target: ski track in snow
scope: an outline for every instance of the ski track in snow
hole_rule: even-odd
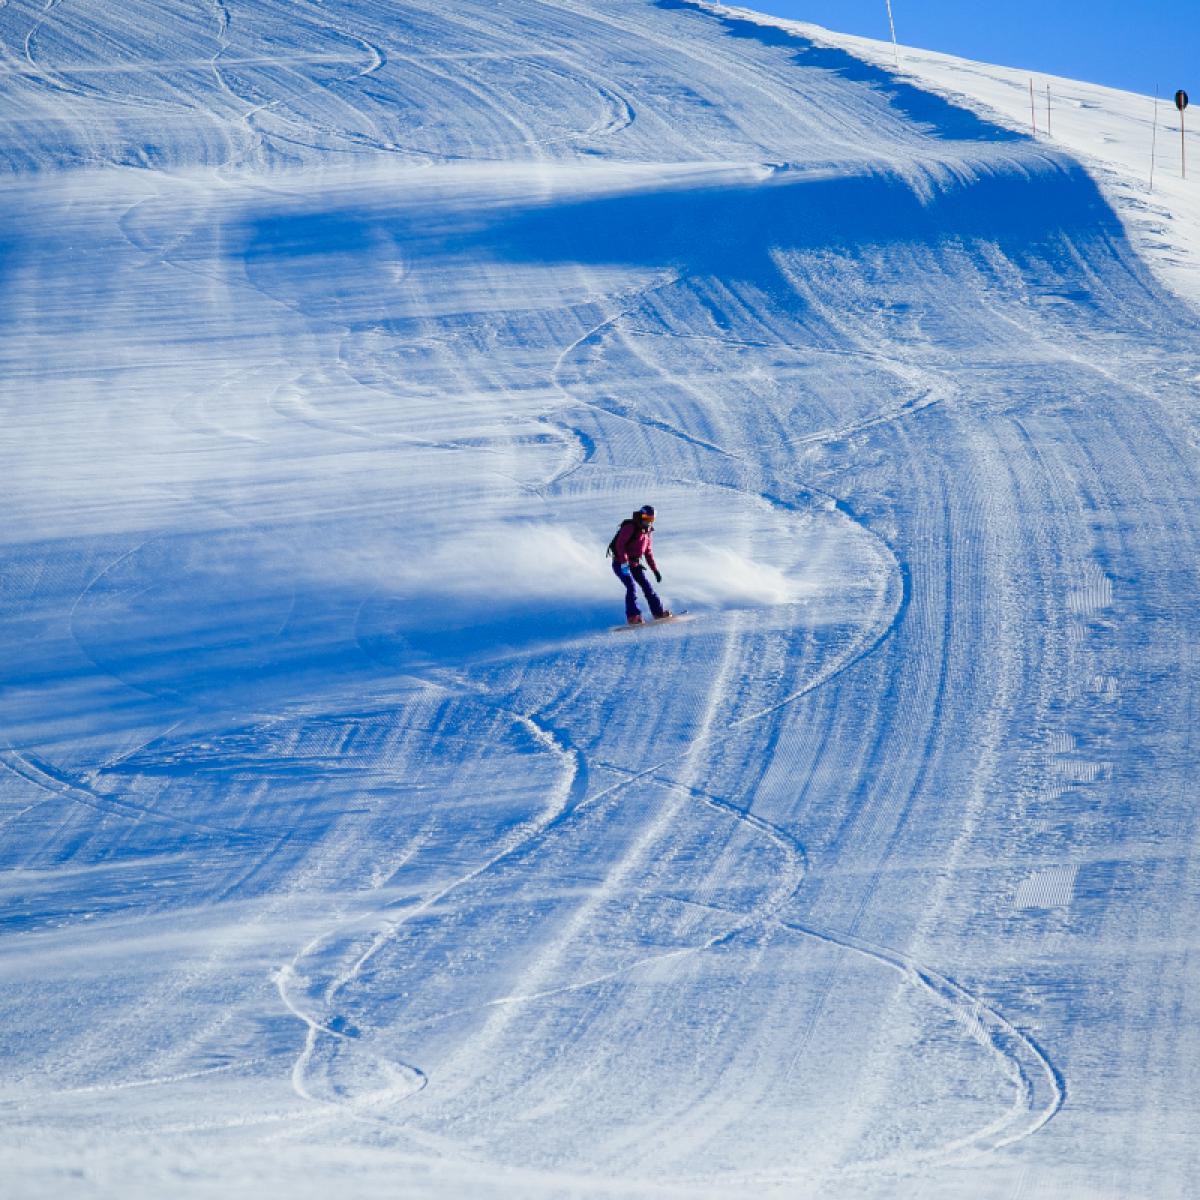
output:
[[[0,6],[4,140],[8,543],[0,600],[9,647],[0,800],[6,868],[1,1094],[17,1195],[59,1195],[68,1171],[87,1194],[159,1195],[203,1160],[198,1194],[242,1194],[269,1153],[291,1195],[323,1195],[351,1161],[361,1195],[804,1195],[838,1197],[1182,1196],[1197,1167],[1185,1074],[1197,1041],[1184,935],[1196,888],[1190,771],[1197,545],[1195,315],[1161,290],[1087,173],[1053,146],[1016,135],[820,41],[689,0],[467,5],[234,2],[70,6],[53,1]],[[666,596],[697,619],[619,639],[606,632],[621,599],[601,552],[617,519],[649,498],[658,506]]]

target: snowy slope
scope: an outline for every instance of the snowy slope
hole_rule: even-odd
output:
[[[680,0],[534,3],[24,3],[0,6],[5,546],[0,592],[6,667],[0,699],[0,1101],[6,1193],[16,1196],[441,1196],[1180,1197],[1196,1178],[1198,837],[1194,783],[1198,375],[1195,314],[1165,288],[1092,175],[1072,156],[831,45]],[[603,549],[620,517],[653,501],[665,595],[696,620],[627,635]],[[960,63],[958,76],[1003,81],[1003,72]]]
[[[1015,69],[985,65],[926,50],[835,33],[814,25],[767,17],[745,10],[711,3],[711,11],[745,19],[851,52],[1008,128],[1030,133],[1045,143],[1066,149],[1087,167],[1127,227],[1140,253],[1169,287],[1194,303],[1200,300],[1200,132],[1189,108],[1182,126],[1173,98],[1179,80],[1161,80],[1158,97],[1129,93],[1107,87]]]

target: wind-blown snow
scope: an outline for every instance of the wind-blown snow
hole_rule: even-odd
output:
[[[1181,1197],[1197,1175],[1196,803],[1197,326],[1183,253],[1165,269],[1124,205],[1136,188],[988,113],[1011,82],[1003,70],[938,59],[936,88],[973,95],[967,107],[896,75],[873,48],[679,0],[420,3],[12,3],[0,6],[5,539],[0,588],[6,671],[0,698],[0,1091],[6,1195],[432,1196]],[[693,620],[630,634],[603,550],[621,516],[654,502],[664,593]]]

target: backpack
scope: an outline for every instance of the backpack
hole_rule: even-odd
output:
[[[634,524],[633,518],[626,518],[621,523],[609,544],[606,553],[606,557],[614,557],[616,542],[621,536],[626,527]]]

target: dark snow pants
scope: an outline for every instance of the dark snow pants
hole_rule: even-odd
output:
[[[636,565],[631,564],[628,576],[621,573],[621,565],[613,561],[612,570],[622,582],[626,590],[625,607],[627,619],[640,615],[637,599],[637,590],[639,586],[644,594],[652,615],[656,618],[661,616],[664,610],[660,599],[647,577],[645,569],[640,563]]]

